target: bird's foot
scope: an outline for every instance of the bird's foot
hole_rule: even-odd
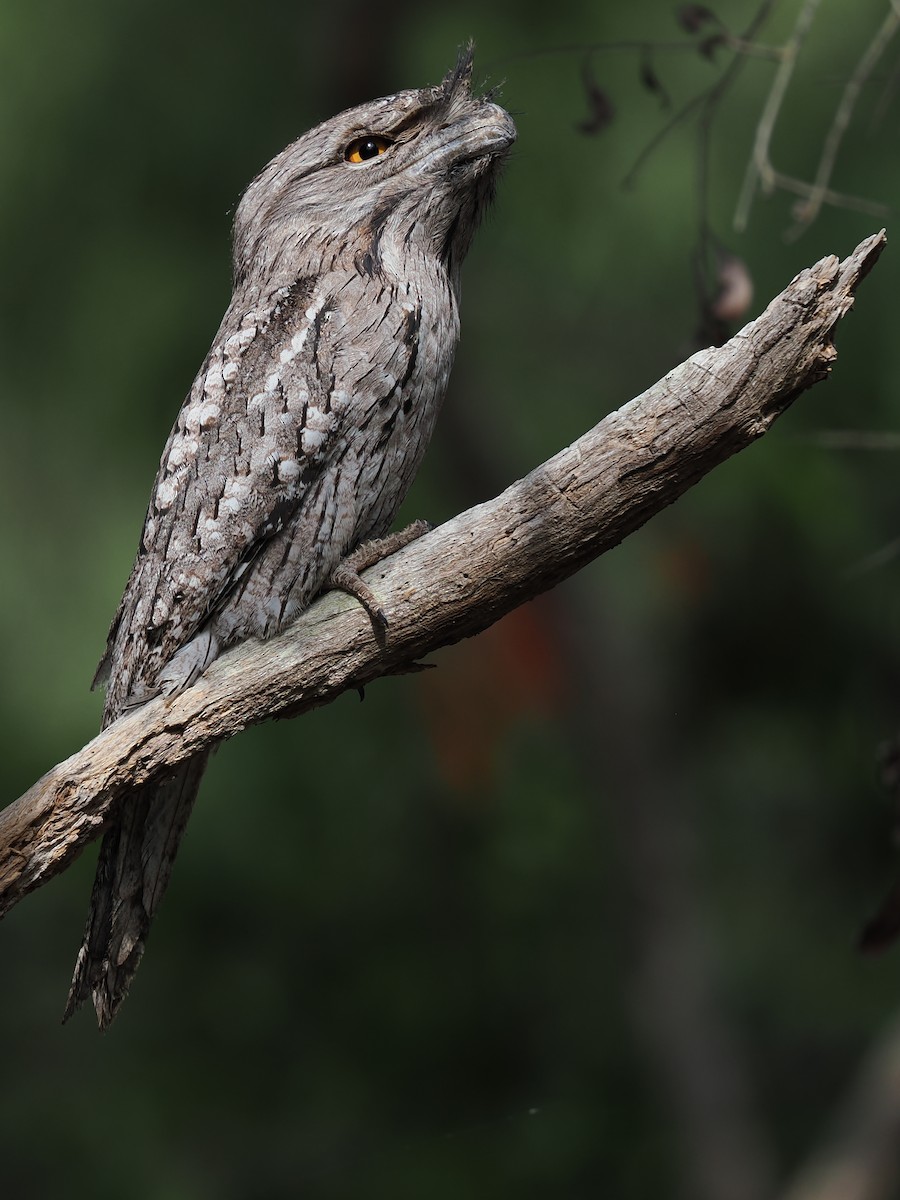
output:
[[[429,532],[432,527],[427,521],[420,520],[412,523],[404,529],[383,538],[373,539],[362,544],[339,564],[332,573],[328,581],[329,588],[343,591],[353,596],[362,604],[373,623],[382,628],[389,626],[387,616],[371,589],[360,579],[360,572],[377,563]]]

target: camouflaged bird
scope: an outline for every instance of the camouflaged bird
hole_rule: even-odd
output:
[[[365,545],[386,532],[418,469],[445,393],[458,335],[458,273],[516,131],[510,116],[488,98],[471,94],[471,47],[440,86],[398,93],[349,110],[312,129],[273,159],[249,186],[235,214],[233,298],[162,454],[133,568],[95,681],[107,685],[103,726],[157,694],[175,695],[193,683],[225,647],[242,639],[276,635],[324,589],[336,586],[356,593],[377,620],[384,617],[355,573],[375,558]],[[137,968],[207,761],[203,754],[126,798],[104,835],[83,944],[79,952],[66,1017],[91,995],[101,1028],[113,1019]]]

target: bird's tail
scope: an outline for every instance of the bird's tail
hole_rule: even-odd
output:
[[[125,996],[140,962],[150,925],[167,885],[176,853],[194,802],[208,758],[207,753],[186,761],[173,773],[138,790],[126,798],[116,818],[103,837],[92,896],[90,910],[64,1014],[64,1022],[91,995],[101,1030],[109,1026]]]

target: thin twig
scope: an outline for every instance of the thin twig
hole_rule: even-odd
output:
[[[877,102],[872,113],[869,130],[870,135],[874,134],[883,120],[888,109],[894,98],[900,78],[900,61],[897,61],[890,71],[882,89]],[[895,13],[900,13],[900,0],[891,0],[892,8]]]
[[[771,192],[775,186],[770,156],[771,139],[789,85],[795,69],[800,48],[812,24],[821,0],[806,0],[797,18],[792,35],[782,47],[780,63],[758,123],[752,156],[748,164],[733,223],[736,230],[742,232],[746,228],[750,210],[758,185]]]
[[[889,212],[889,206],[858,197],[825,189],[822,194],[823,201],[828,204],[883,219]],[[773,169],[771,175],[771,179],[774,186],[807,198],[810,193],[810,185],[806,182]]]
[[[900,555],[900,539],[894,539],[858,560],[845,570],[844,577],[849,580],[860,577],[881,569],[894,562]]]
[[[733,83],[746,59],[746,47],[751,44],[755,33],[764,23],[777,0],[763,0],[745,32],[738,37],[728,36],[724,45],[739,51],[727,66],[718,80],[712,85],[687,101],[653,137],[642,149],[624,178],[622,186],[627,189],[633,186],[639,172],[655,151],[684,120],[699,108],[703,109],[707,134],[712,121],[711,113],[724,94]],[[772,57],[767,52],[764,57]]]
[[[900,432],[894,431],[860,430],[821,430],[804,435],[800,440],[826,449],[897,452],[900,448]]]
[[[641,150],[621,182],[623,189],[629,190],[633,187],[638,175],[648,160],[674,129],[682,123],[697,109],[707,102],[709,91],[704,91],[685,103],[656,133]]]
[[[698,123],[698,172],[697,181],[699,204],[699,229],[695,256],[697,287],[702,312],[706,313],[712,298],[713,289],[710,285],[709,272],[712,229],[710,218],[709,190],[711,145],[713,124],[723,97],[734,84],[746,61],[746,55],[740,54],[733,59],[717,82],[705,95],[700,119]],[[744,46],[752,44],[755,34],[765,24],[776,0],[764,0],[757,10],[743,35],[737,40]]]
[[[833,173],[840,145],[851,119],[860,94],[876,65],[900,26],[900,13],[893,7],[887,14],[880,28],[867,47],[845,87],[831,126],[824,142],[818,168],[806,201],[795,208],[796,224],[788,235],[794,237],[805,229],[817,217],[828,194],[828,184]]]

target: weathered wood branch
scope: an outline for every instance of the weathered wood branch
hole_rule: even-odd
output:
[[[67,866],[86,843],[99,835],[112,809],[133,786],[265,719],[299,714],[377,678],[401,670],[433,650],[480,631],[524,601],[548,589],[612,547],[677,498],[716,465],[762,436],[799,394],[826,376],[836,355],[832,340],[835,327],[852,305],[855,289],[877,260],[886,240],[883,232],[866,239],[843,263],[831,255],[798,275],[761,315],[722,347],[698,353],[493,500],[463,513],[366,573],[366,580],[382,601],[391,623],[386,631],[375,630],[357,602],[334,592],[321,597],[286,633],[267,643],[243,643],[218,660],[198,683],[173,701],[156,700],[120,720],[46,775],[0,814],[0,915]]]

